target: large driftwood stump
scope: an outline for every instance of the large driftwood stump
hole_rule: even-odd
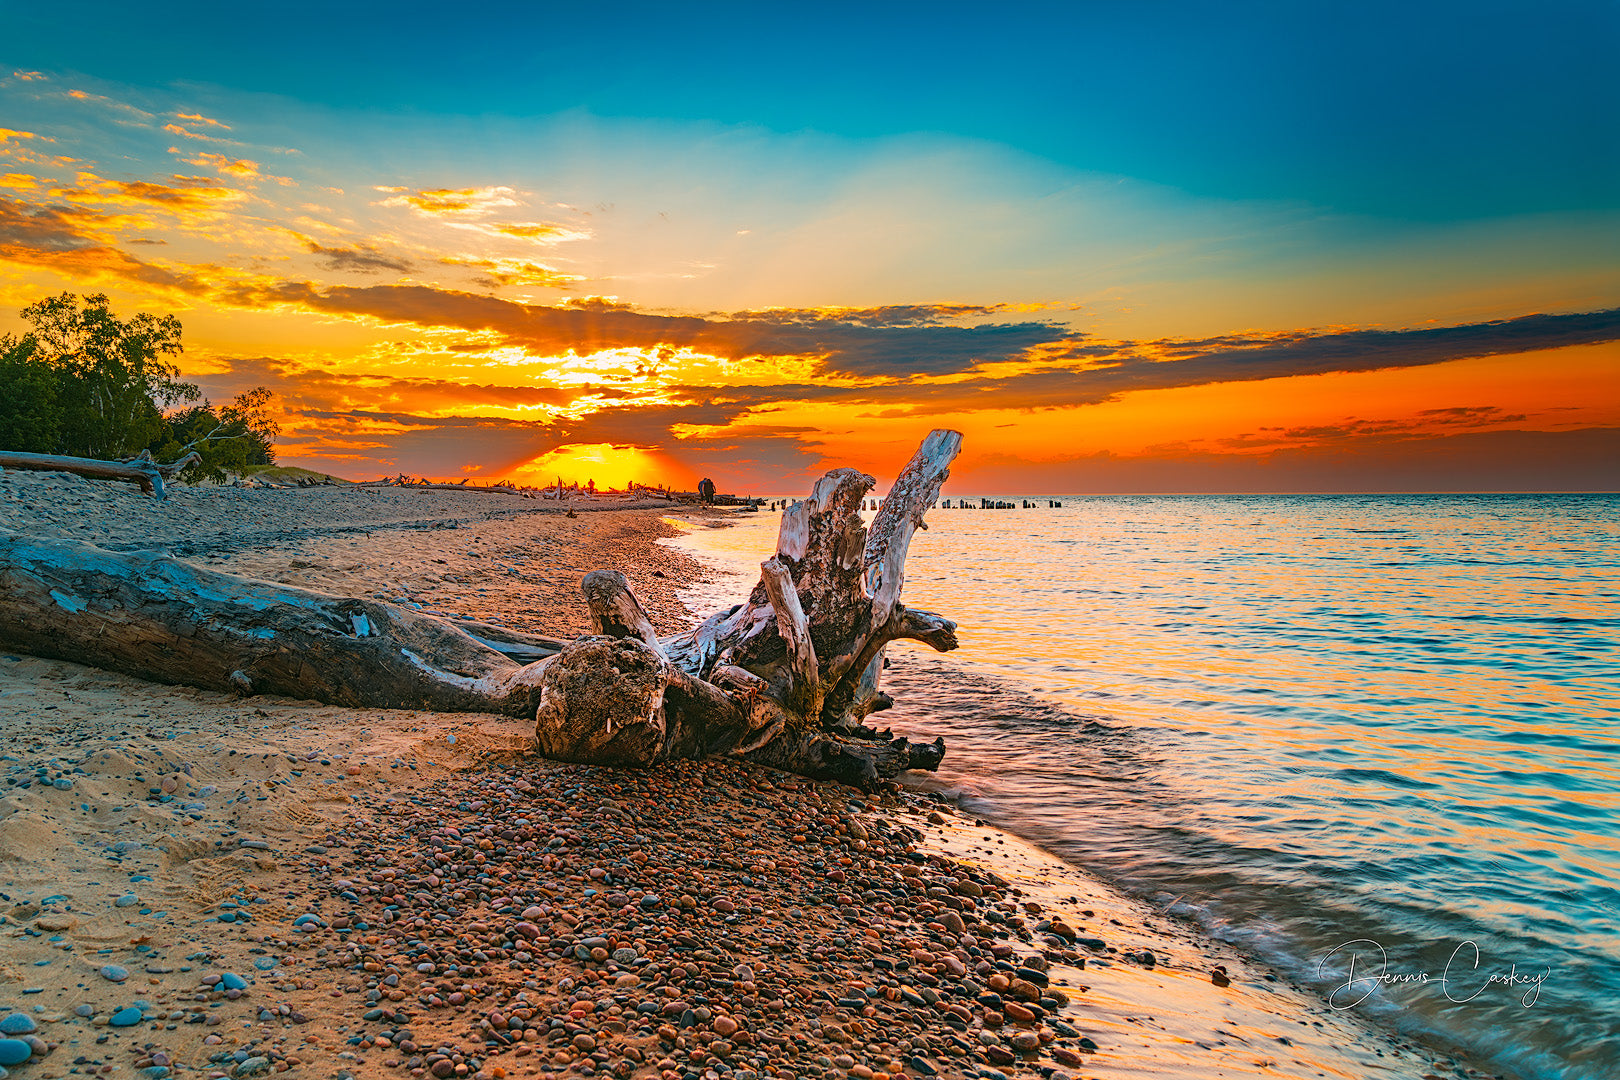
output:
[[[908,769],[937,769],[944,741],[916,744],[867,727],[864,718],[891,703],[880,687],[884,648],[898,638],[916,639],[942,651],[956,648],[955,623],[899,601],[909,540],[936,498],[961,443],[958,432],[931,432],[894,484],[868,529],[859,513],[874,478],[852,469],[834,469],[783,514],[778,544],[747,600],[683,633],[660,637],[622,573],[594,571],[582,583],[595,633],[568,643],[491,626],[433,618],[391,604],[335,596],[211,571],[151,552],[115,553],[76,541],[35,539],[0,530],[0,647],[165,681],[239,693],[271,693],[346,705],[493,712],[535,718],[537,751],[558,760],[641,767],[672,758],[735,755],[790,771],[869,788]]]

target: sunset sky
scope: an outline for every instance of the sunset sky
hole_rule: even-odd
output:
[[[736,493],[798,493],[824,468],[852,464],[887,478],[930,427],[962,429],[965,448],[946,493],[1009,492],[1609,489],[1620,484],[1620,7],[1606,0],[1505,3],[1103,3],[951,5],[339,5],[292,0],[268,8],[87,3],[0,9],[0,332],[21,330],[18,308],[61,291],[109,293],[118,312],[176,313],[185,326],[184,370],[217,403],[259,384],[274,390],[282,416],[281,461],[359,479],[403,473],[441,478],[693,483],[703,474]]]

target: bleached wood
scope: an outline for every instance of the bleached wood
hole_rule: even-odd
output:
[[[38,539],[0,530],[0,648],[88,664],[153,680],[224,691],[278,695],[348,705],[527,714],[533,708],[530,690],[545,659],[524,667],[473,638],[450,622],[382,602],[337,596],[212,571],[153,552],[114,553],[79,541]]]
[[[911,538],[917,528],[925,528],[924,513],[933,505],[949,472],[949,466],[959,452],[962,437],[959,432],[937,428],[930,432],[910,461],[897,478],[879,508],[868,531],[864,557],[864,586],[871,599],[874,626],[885,623],[898,600],[904,582],[904,568]]]
[[[625,575],[618,571],[604,570],[588,573],[583,580],[582,587],[590,611],[594,633],[616,638],[634,637],[644,642],[662,657],[664,653],[655,628],[631,589]]]
[[[110,461],[66,456],[0,451],[0,467],[28,471],[54,471],[71,473],[89,478],[133,482],[139,485],[144,493],[163,499],[167,495],[163,484],[177,471],[200,457],[193,451],[173,464],[161,465],[153,461],[148,453],[130,461]]]
[[[791,575],[779,557],[774,556],[761,564],[761,579],[774,611],[776,629],[786,645],[788,656],[788,671],[783,693],[786,704],[801,713],[812,717],[820,713],[820,676],[814,647],[807,620]]]

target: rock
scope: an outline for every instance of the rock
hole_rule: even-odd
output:
[[[99,972],[103,978],[116,983],[121,983],[127,980],[130,974],[127,968],[114,964],[103,965]]]
[[[245,990],[248,986],[247,981],[241,976],[235,973],[229,972],[224,972],[220,978],[220,985],[224,986],[227,990]]]
[[[1008,990],[1015,997],[1031,1002],[1038,1002],[1042,994],[1040,988],[1025,979],[1013,979]]]
[[[933,811],[927,817],[927,821],[932,824],[941,825],[946,824],[947,820],[944,815],[937,811]],[[921,1059],[913,1059],[916,1060],[923,1060]]]
[[[21,1064],[27,1061],[32,1057],[33,1051],[29,1044],[17,1039],[5,1038],[0,1040],[0,1066],[8,1066]]]
[[[1212,984],[1218,987],[1226,987],[1230,986],[1231,982],[1224,965],[1216,965],[1211,972],[1211,980]]]
[[[620,947],[612,951],[611,957],[615,962],[621,965],[627,965],[633,963],[637,957],[636,949],[629,947]]]
[[[1036,1019],[1034,1012],[1019,1003],[1012,1001],[1006,1001],[1003,1006],[1006,1016],[1020,1022],[1029,1023]]]
[[[37,1030],[37,1025],[31,1017],[24,1013],[12,1013],[0,1019],[0,1034],[11,1035],[28,1034]]]
[[[258,1076],[268,1074],[271,1068],[271,1063],[268,1057],[259,1056],[248,1058],[237,1065],[231,1074],[237,1078]]]
[[[1085,1060],[1084,1056],[1068,1047],[1054,1046],[1050,1051],[1052,1058],[1068,1068],[1078,1068],[1084,1064]]]
[[[929,1076],[937,1075],[938,1069],[928,1058],[920,1056],[912,1056],[907,1063],[908,1067],[922,1075]]]
[[[720,1035],[728,1037],[736,1033],[740,1028],[738,1021],[729,1015],[722,1015],[715,1018],[712,1024],[713,1029]],[[849,1066],[839,1066],[844,1069]]]
[[[133,906],[139,903],[138,897],[132,893],[126,893],[116,898],[114,902],[116,907],[123,908]]]
[[[1015,1049],[1023,1053],[1031,1053],[1041,1046],[1039,1036],[1033,1031],[1020,1031],[1012,1034],[1008,1040]]]
[[[142,1015],[140,1008],[130,1006],[115,1012],[109,1019],[109,1024],[114,1027],[130,1027],[140,1022]]]
[[[596,1041],[594,1037],[587,1033],[582,1033],[572,1038],[572,1044],[576,1049],[588,1053],[596,1049]]]

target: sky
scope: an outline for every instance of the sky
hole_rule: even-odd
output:
[[[0,332],[22,330],[21,307],[59,292],[107,293],[118,312],[174,313],[185,326],[183,370],[216,404],[257,385],[275,392],[279,461],[345,476],[693,485],[701,475],[738,494],[798,494],[825,469],[849,464],[887,481],[931,427],[963,430],[965,446],[944,494],[1204,491],[1613,490],[1620,487],[1620,79],[1620,6],[1610,2],[1320,3],[1073,2],[1062,4],[613,5],[319,5],[292,0],[268,10],[184,3],[0,9]]]

